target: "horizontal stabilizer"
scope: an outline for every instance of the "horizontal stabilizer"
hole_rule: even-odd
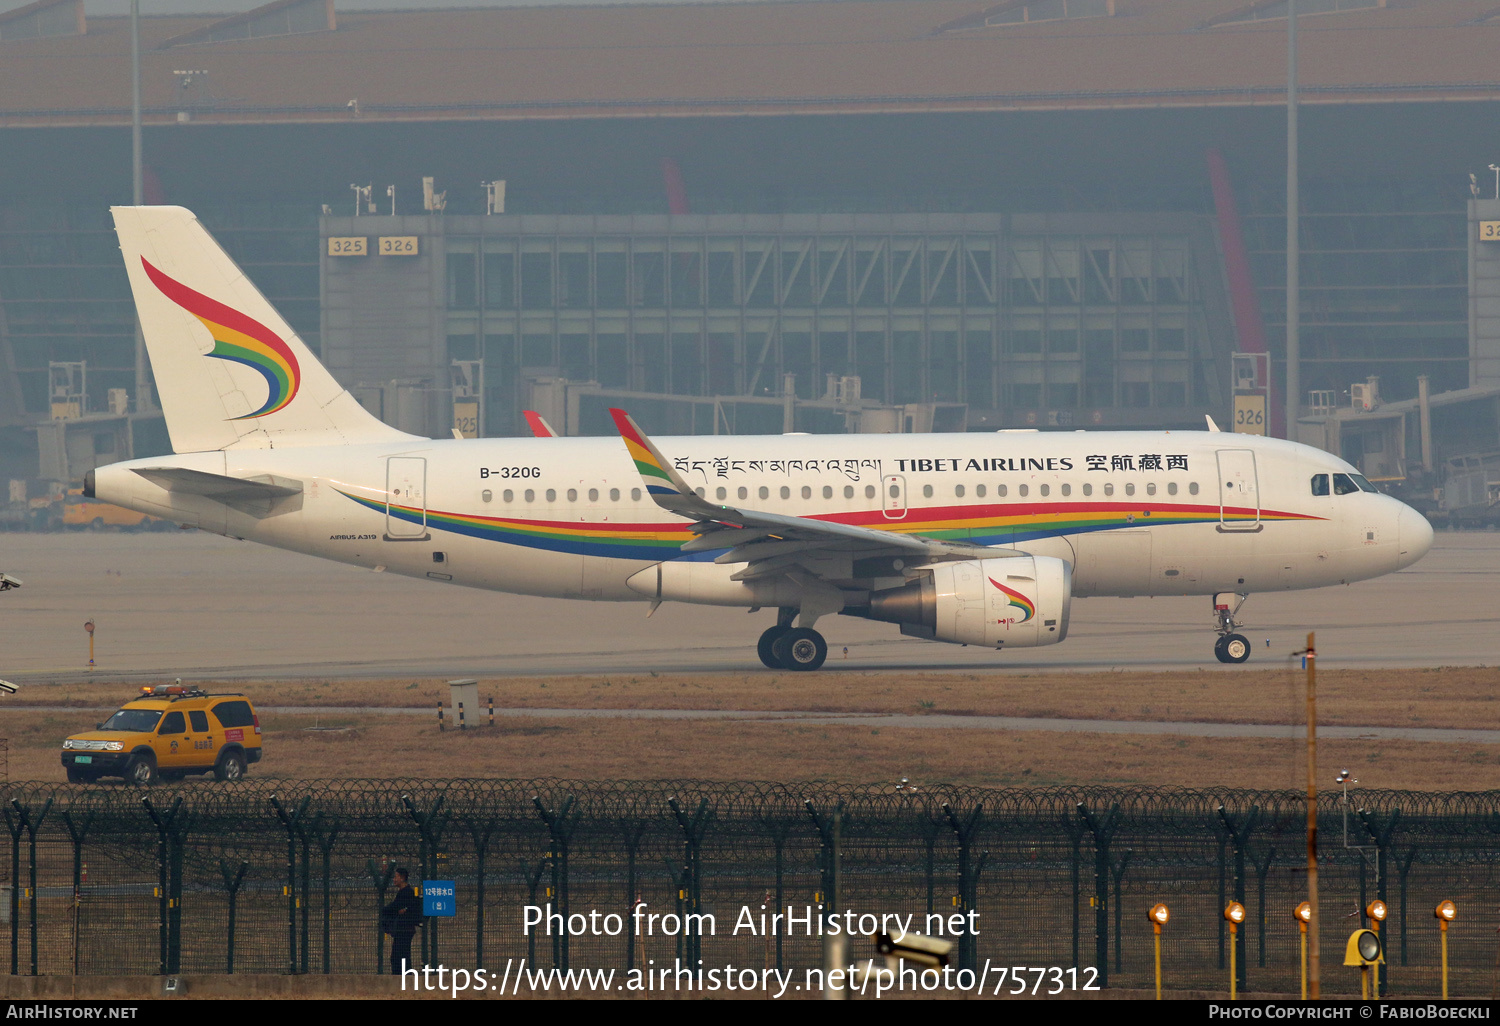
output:
[[[135,469],[137,474],[172,492],[202,496],[261,519],[271,516],[299,510],[302,504],[303,487],[301,481],[270,475],[262,475],[245,479],[207,473],[188,469],[167,467],[153,468]]]

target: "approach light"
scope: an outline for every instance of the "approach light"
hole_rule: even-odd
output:
[[[1157,903],[1148,911],[1148,918],[1151,922],[1159,927],[1167,924],[1169,920],[1169,911],[1168,906],[1163,903]]]
[[[1369,904],[1366,909],[1366,913],[1368,917],[1377,922],[1383,922],[1387,917],[1388,913],[1388,909],[1386,905],[1383,901],[1376,899]]]
[[[1444,900],[1438,905],[1434,911],[1434,915],[1445,928],[1447,923],[1452,922],[1456,916],[1456,908],[1454,904],[1451,900]]]
[[[1310,922],[1312,914],[1312,910],[1310,902],[1304,901],[1297,905],[1293,913],[1294,918],[1304,925]]]
[[[1353,932],[1348,939],[1344,965],[1351,966],[1366,967],[1383,962],[1381,941],[1378,934],[1371,930],[1361,929]]]
[[[1246,911],[1243,905],[1238,902],[1231,902],[1226,907],[1223,914],[1225,919],[1236,926],[1244,922],[1246,915]]]

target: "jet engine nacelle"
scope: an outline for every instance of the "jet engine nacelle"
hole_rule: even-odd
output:
[[[1026,555],[934,564],[914,570],[918,576],[902,587],[871,593],[867,610],[846,610],[873,619],[902,624],[902,632],[944,642],[995,647],[1035,647],[1059,643],[1067,636],[1071,599],[1071,565],[1055,557]]]

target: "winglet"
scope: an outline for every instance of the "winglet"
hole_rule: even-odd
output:
[[[1205,418],[1208,432],[1213,433],[1222,433],[1220,428],[1213,419],[1211,415],[1205,414]]]
[[[628,414],[623,410],[611,407],[610,412],[648,493],[658,505],[675,512],[689,512],[697,515],[709,507],[697,494],[671,467],[667,460]]]
[[[558,437],[558,433],[550,425],[538,412],[531,410],[524,410],[523,414],[534,436],[539,438],[548,437]]]

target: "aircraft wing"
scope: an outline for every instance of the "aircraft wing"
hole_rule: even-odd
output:
[[[903,560],[906,564],[1009,555],[1010,550],[955,543],[911,533],[882,530],[815,518],[771,513],[712,503],[680,477],[666,458],[625,411],[612,408],[611,413],[650,497],[662,508],[693,521],[695,537],[682,545],[684,553],[724,550],[714,561],[718,563],[750,563],[734,577],[743,580],[785,572],[834,557],[865,559],[884,557]]]

